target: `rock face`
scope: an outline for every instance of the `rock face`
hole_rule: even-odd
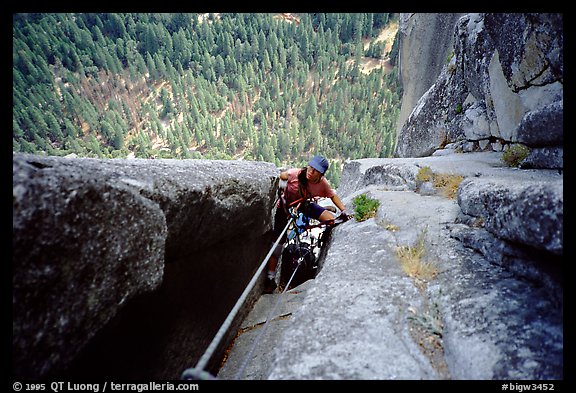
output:
[[[399,57],[398,64],[400,77],[403,87],[402,104],[398,120],[399,130],[422,95],[435,83],[452,51],[454,38],[454,29],[457,21],[464,14],[456,13],[400,13],[398,37],[399,41]]]
[[[365,194],[381,202],[375,217],[362,222],[350,221],[335,228],[322,268],[315,280],[308,285],[301,307],[293,313],[275,347],[274,360],[268,372],[268,379],[373,379],[554,380],[563,378],[563,287],[561,275],[563,240],[563,177],[555,170],[522,170],[506,167],[501,160],[502,153],[482,152],[429,157],[353,160],[345,164],[338,193],[350,209],[355,196]],[[447,198],[437,186],[424,187],[418,175],[426,166],[434,173],[463,176],[456,198]],[[411,268],[399,257],[398,248],[420,249],[420,269]],[[436,274],[425,275],[432,269]]]
[[[396,158],[346,161],[338,193],[350,209],[355,196],[364,194],[381,202],[375,217],[362,222],[350,221],[334,228],[321,272],[307,286],[299,307],[281,324],[272,355],[267,346],[253,357],[267,360],[253,376],[264,379],[431,379],[554,380],[563,379],[563,178],[561,169],[563,165],[563,37],[562,14],[468,14],[455,20],[455,14],[439,15],[402,14],[400,50],[404,95]],[[517,168],[511,168],[503,162],[504,152],[516,143],[528,146],[531,152]],[[421,176],[426,169],[444,179],[458,179],[455,197],[446,196],[440,182]],[[411,250],[419,259],[409,265],[398,250]],[[446,51],[449,32],[453,31],[454,55]]]
[[[400,129],[395,155],[401,157],[415,157],[428,156],[448,144],[463,151],[493,150],[501,151],[518,142],[530,147],[530,154],[521,165],[533,168],[563,168],[563,14],[467,14],[458,20],[454,34],[454,55],[444,66],[437,80],[421,97],[413,109]]]
[[[182,370],[197,359],[248,282],[270,245],[263,235],[269,230],[278,171],[273,164],[252,162],[185,160],[107,160],[49,157],[21,154],[13,154],[13,350],[14,374],[20,377],[35,378],[59,374],[69,367],[93,339],[112,325],[122,330],[125,310],[142,323],[129,334],[133,337],[152,339],[141,333],[154,324],[154,339],[164,346],[152,355],[164,360],[159,362],[164,368],[144,368],[127,376],[140,378],[146,375],[161,378],[176,378]],[[114,341],[113,327],[99,344],[111,351],[100,360],[111,365],[128,362],[129,356],[119,348],[130,339],[117,339],[115,348],[102,343]],[[196,303],[204,304],[200,312],[191,307]],[[134,341],[133,347],[148,347]],[[136,367],[143,365],[142,360],[135,360]],[[93,348],[89,354],[95,355],[99,348]],[[182,333],[176,340],[174,330]],[[166,327],[172,322],[179,326]]]
[[[320,275],[307,288],[300,308],[285,325],[261,378],[278,379],[464,379],[548,380],[563,379],[563,176],[557,169],[563,167],[563,39],[561,14],[468,14],[455,21],[454,54],[416,104],[412,104],[431,79],[425,77],[405,98],[410,113],[400,130],[396,153],[401,158],[347,161],[338,192],[347,206],[362,192],[381,202],[376,217],[363,222],[350,221],[334,229]],[[13,375],[24,378],[75,376],[162,379],[177,379],[183,370],[195,364],[270,247],[269,231],[278,171],[272,163],[183,160],[105,160],[47,157],[13,154]],[[436,269],[431,278],[408,272],[399,260],[398,248],[415,247],[423,239],[425,246],[423,261]],[[425,166],[434,173],[463,176],[455,200],[442,195],[433,182],[419,178]],[[502,152],[514,144],[525,144],[532,149],[518,169],[503,165]],[[437,38],[440,48],[426,64],[433,65],[428,76],[435,74],[447,42],[446,36]],[[442,20],[449,26],[455,13]]]
[[[505,181],[498,179],[468,179],[461,184],[458,196],[461,210],[466,215],[482,218],[484,228],[496,236],[509,242],[522,244],[557,255],[562,255],[563,245],[563,182],[551,182],[535,181],[531,182]]]

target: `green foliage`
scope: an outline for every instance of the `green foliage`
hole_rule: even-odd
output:
[[[463,104],[459,103],[456,105],[455,112],[457,114],[463,113],[462,112],[462,105]]]
[[[361,222],[373,217],[375,217],[377,209],[380,205],[380,201],[375,199],[370,198],[365,194],[361,194],[353,199],[353,203],[355,214],[354,216],[355,220]]]
[[[390,157],[394,149],[395,124],[398,117],[402,92],[396,68],[389,74],[377,68],[366,74],[359,71],[358,63],[363,55],[361,40],[369,39],[368,55],[376,57],[383,47],[373,40],[390,21],[390,13],[336,13],[292,14],[299,24],[277,14],[261,13],[222,14],[142,13],[32,13],[13,15],[13,151],[105,157],[132,153],[139,157],[190,158],[224,157],[230,159],[264,160],[289,166],[308,159],[319,150],[334,163],[365,157]],[[326,175],[334,186],[338,186],[341,166],[336,164]]]
[[[511,146],[503,152],[502,158],[503,162],[507,165],[511,167],[518,167],[523,160],[529,155],[530,149],[526,146],[522,144],[516,144]]]
[[[413,313],[406,318],[413,323],[418,327],[423,330],[427,333],[441,339],[443,336],[443,331],[444,325],[442,320],[442,316],[440,312],[439,304],[437,302],[433,302],[426,310],[418,312],[413,308],[409,308],[409,312]]]
[[[432,181],[434,174],[433,172],[429,166],[425,166],[420,168],[416,176],[416,180],[420,182],[425,182]]]

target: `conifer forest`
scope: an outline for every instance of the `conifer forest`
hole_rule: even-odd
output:
[[[402,91],[398,76],[396,34],[398,23],[396,15],[387,13],[222,13],[200,14],[174,13],[13,13],[13,151],[47,155],[107,158],[190,158],[268,161],[280,167],[303,166],[314,154],[323,154],[332,162],[326,178],[337,187],[344,160],[372,157],[390,157],[393,151]]]

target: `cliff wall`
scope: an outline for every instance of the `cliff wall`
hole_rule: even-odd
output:
[[[308,288],[301,307],[288,322],[286,333],[278,338],[264,375],[270,379],[563,379],[563,22],[561,14],[404,15],[404,41],[400,51],[405,92],[395,158],[347,161],[338,192],[350,208],[354,197],[364,192],[382,202],[375,218],[363,222],[348,222],[336,227],[320,274]],[[141,379],[177,379],[182,371],[196,363],[270,247],[268,234],[277,184],[277,168],[270,163],[188,160],[112,160],[76,159],[13,154],[13,374],[19,377],[99,376]],[[398,262],[398,249],[415,246],[421,238],[426,242],[426,261],[438,268],[433,278],[408,274]],[[419,180],[418,173],[427,166],[435,173],[462,176],[455,200],[441,196],[432,183]],[[520,143],[531,149],[518,168],[507,167],[502,160],[503,152]],[[230,343],[239,323],[232,327],[224,343]],[[246,308],[260,295],[258,286]]]
[[[403,104],[402,111],[410,111],[409,117],[400,126],[395,154],[399,157],[419,157],[431,155],[444,148],[451,148],[462,152],[481,151],[503,151],[518,143],[528,147],[530,152],[520,165],[526,168],[549,168],[558,169],[563,167],[563,15],[559,14],[486,13],[482,14],[467,14],[458,19],[454,33],[454,55],[447,58],[438,78],[418,100],[415,106]],[[414,70],[414,75],[405,75],[409,79],[421,70]],[[409,52],[404,56],[410,56],[410,49],[401,47]]]
[[[446,63],[446,59],[450,57],[453,48],[454,34],[454,28],[458,19],[464,14],[456,13],[401,13],[399,19],[399,28],[398,32],[399,48],[398,64],[403,90],[401,109],[398,120],[398,133],[420,98],[436,81]]]
[[[168,379],[177,378],[181,370],[197,360],[244,289],[270,247],[267,233],[269,229],[277,179],[277,169],[273,164],[257,162],[188,160],[109,160],[51,157],[21,154],[13,154],[13,350],[14,374],[19,377],[32,378],[73,374]]]

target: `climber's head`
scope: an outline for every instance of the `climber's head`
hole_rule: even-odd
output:
[[[308,164],[308,166],[316,170],[317,171],[322,175],[324,175],[327,170],[329,166],[328,160],[324,157],[321,155],[317,155],[311,159]]]
[[[306,180],[312,183],[318,183],[322,177],[325,173],[328,167],[328,162],[323,156],[317,155],[309,162],[306,168]]]

